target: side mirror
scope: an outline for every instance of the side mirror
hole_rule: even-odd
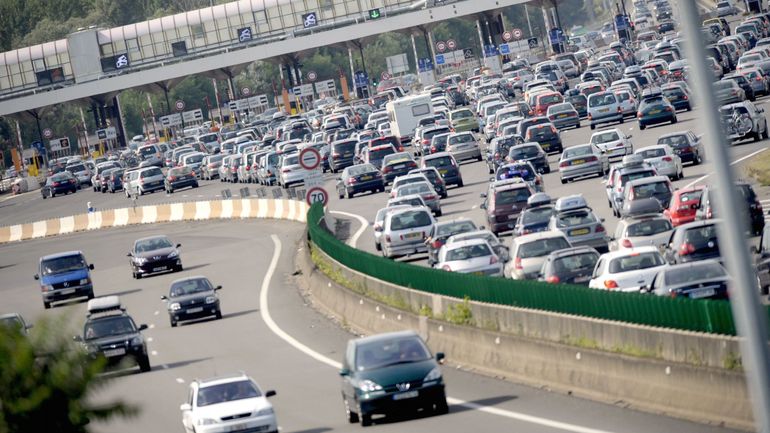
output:
[[[633,136],[634,135],[631,134],[627,135],[627,138],[633,138]]]
[[[221,285],[217,285],[214,289],[215,291],[220,290],[223,288]]]
[[[39,276],[38,274],[34,274],[33,278],[36,280],[39,280]]]
[[[445,361],[445,354],[442,352],[437,352],[435,355],[436,360],[439,364],[443,365]]]
[[[277,392],[274,390],[269,390],[265,393],[265,397],[267,398],[272,397],[277,395]]]
[[[185,403],[180,405],[180,410],[184,412],[185,411],[191,411],[192,408],[190,404],[189,403]]]
[[[176,248],[179,248],[183,245],[180,244],[176,244]]]
[[[134,255],[130,252],[129,252],[125,255],[128,257],[132,257]]]
[[[600,222],[604,223],[606,221],[605,218],[600,218]]]
[[[84,341],[83,340],[81,336],[80,335],[77,335],[73,336],[73,341],[80,342]]]
[[[138,328],[139,331],[142,331],[148,329],[148,325],[144,324],[141,324]]]
[[[88,268],[90,269],[88,270],[94,270],[94,266],[93,264],[89,264]]]
[[[168,300],[168,297],[165,295],[161,295],[160,299],[163,300]]]
[[[482,203],[479,207],[481,208],[479,209],[487,209],[487,207],[486,203]]]
[[[339,371],[339,375],[345,377],[350,375],[350,370],[347,368],[343,368]]]
[[[487,194],[485,193],[480,193],[480,197],[482,198],[486,198],[487,196]]]

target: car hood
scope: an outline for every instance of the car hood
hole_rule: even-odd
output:
[[[130,341],[136,337],[141,335],[137,332],[131,332],[125,334],[108,336],[87,340],[86,339],[85,344],[92,346],[102,346],[108,344],[116,344],[123,345],[126,341]]]
[[[257,397],[253,398],[236,400],[200,407],[196,407],[194,411],[195,417],[199,419],[204,418],[213,418],[218,420],[224,417],[245,413],[254,413],[272,406],[265,397]]]
[[[135,254],[134,256],[138,258],[145,258],[157,256],[166,256],[172,252],[175,251],[175,247],[167,247],[169,248],[164,248]]]
[[[42,276],[40,281],[44,284],[50,285],[60,283],[65,281],[69,281],[77,279],[84,279],[89,277],[89,273],[87,268],[82,268],[76,270],[60,273]]]
[[[433,358],[422,361],[392,365],[375,369],[357,372],[356,376],[358,380],[370,380],[384,387],[390,386],[398,383],[411,382],[423,380],[428,373],[434,368],[438,366],[435,360]]]

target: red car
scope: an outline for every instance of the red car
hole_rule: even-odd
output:
[[[674,227],[694,221],[696,217],[696,212],[699,206],[704,187],[702,186],[696,186],[691,188],[676,190],[673,195],[668,209],[664,210],[664,215],[670,219]]]

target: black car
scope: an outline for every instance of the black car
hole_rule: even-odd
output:
[[[530,126],[523,137],[525,142],[537,142],[541,146],[543,150],[549,153],[561,153],[563,150],[562,140],[558,130],[550,121],[549,123],[539,124]]]
[[[722,265],[717,260],[704,260],[668,266],[659,271],[647,287],[641,289],[659,296],[676,297],[686,297],[692,299],[728,299],[728,285],[730,278]]]
[[[763,229],[758,248],[757,246],[752,246],[752,251],[755,255],[755,261],[758,283],[761,294],[766,295],[768,294],[770,287],[770,225],[766,225]]]
[[[676,110],[682,110],[691,111],[692,109],[690,98],[687,92],[682,87],[672,84],[662,86],[662,94],[666,97]]]
[[[355,152],[355,146],[358,140],[352,139],[346,139],[344,140],[334,141],[330,146],[329,167],[331,172],[335,173],[341,171],[347,167],[352,166],[354,162]]]
[[[508,162],[521,161],[523,160],[531,163],[539,173],[549,173],[551,172],[546,153],[537,142],[529,142],[510,147],[507,157]]]
[[[371,164],[360,164],[346,167],[341,174],[337,181],[336,187],[339,198],[351,198],[357,193],[369,191],[373,193],[384,191],[385,187],[384,178],[378,169]]]
[[[79,184],[77,178],[68,171],[62,171],[51,176],[47,179],[45,184],[41,189],[42,198],[45,199],[49,197],[54,197],[58,194],[76,193],[79,188]]]
[[[703,160],[703,150],[701,137],[690,131],[685,131],[666,134],[658,138],[657,143],[659,145],[664,144],[669,146],[680,158],[683,163],[690,162],[694,165],[700,164]]]
[[[217,319],[221,319],[222,315],[220,307],[220,301],[216,292],[222,289],[221,285],[214,287],[206,277],[196,276],[177,280],[171,283],[168,296],[164,295],[160,298],[166,302],[171,327],[176,327],[178,322],[214,316]]]
[[[114,193],[123,189],[123,176],[125,172],[125,169],[117,169],[112,171],[111,172],[109,177],[107,180],[107,189],[110,193]]]
[[[594,248],[586,246],[575,247],[558,250],[551,253],[546,257],[541,271],[540,280],[550,283],[575,284],[587,285],[590,280],[596,264],[600,256],[599,252]]]
[[[170,194],[174,192],[175,190],[187,187],[198,188],[198,182],[195,174],[191,168],[187,166],[182,166],[180,167],[176,167],[169,169],[164,181],[164,185],[166,193]]]
[[[577,95],[572,95],[565,97],[565,102],[571,103],[577,112],[580,118],[584,118],[588,116],[587,103],[587,97],[582,94],[575,94]]]
[[[709,259],[720,259],[720,253],[716,225],[721,220],[706,220],[687,223],[676,227],[669,240],[664,255],[669,264],[676,264]]]
[[[373,414],[403,413],[407,409],[421,409],[440,414],[448,413],[443,377],[440,366],[444,360],[444,354],[440,352],[433,357],[422,339],[414,331],[402,331],[349,340],[340,372],[343,401],[349,423],[360,422],[362,426],[371,426]]]
[[[752,186],[748,183],[744,182],[737,182],[735,186],[736,197],[740,198],[739,202],[745,205],[741,211],[744,216],[746,225],[752,235],[757,236],[761,234],[765,225],[763,209]],[[696,211],[696,220],[706,220],[718,217],[715,212],[714,203],[715,198],[713,186],[707,186],[703,191],[699,207]]]
[[[130,259],[130,264],[132,271],[132,276],[137,279],[153,273],[169,271],[182,271],[183,268],[179,251],[181,244],[173,245],[167,236],[162,235],[136,239],[131,250],[127,255]]]
[[[89,355],[93,357],[105,357],[108,366],[127,367],[131,364],[137,364],[141,372],[149,372],[151,368],[146,342],[141,332],[149,327],[144,324],[137,326],[131,317],[121,305],[118,296],[106,296],[90,300],[88,304],[88,313],[82,336],[78,335],[74,337],[75,340],[81,342]]]

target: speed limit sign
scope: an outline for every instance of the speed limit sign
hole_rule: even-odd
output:
[[[320,187],[314,187],[309,189],[306,194],[306,201],[308,205],[312,205],[315,203],[320,203],[324,206],[326,206],[328,202],[329,197],[328,193],[325,188],[318,186]]]

